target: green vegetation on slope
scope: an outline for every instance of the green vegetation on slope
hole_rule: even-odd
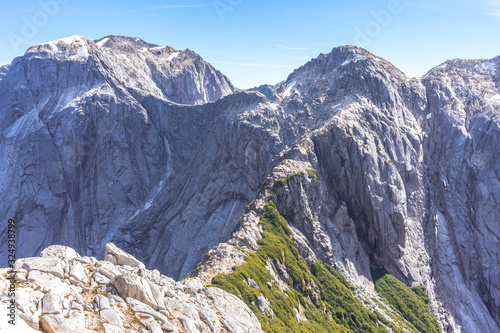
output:
[[[425,287],[421,286],[410,288],[400,281],[391,275],[378,269],[371,272],[375,282],[376,290],[380,296],[385,298],[404,318],[414,325],[419,332],[426,333],[434,333],[441,332],[441,329],[436,318],[431,313],[427,304],[429,300],[425,291]]]
[[[212,280],[213,285],[238,296],[248,305],[258,318],[265,332],[388,332],[380,322],[388,323],[378,312],[371,312],[352,294],[350,285],[344,277],[332,268],[319,262],[315,262],[310,272],[305,261],[293,244],[291,237],[292,233],[287,222],[277,211],[273,203],[268,202],[261,217],[263,229],[263,237],[259,242],[259,248],[256,253],[249,253],[246,258],[246,264],[234,267],[232,273],[217,276]],[[281,291],[278,282],[274,280],[270,273],[265,267],[271,263],[284,266],[289,277],[287,290]],[[262,313],[257,306],[257,298],[261,295],[269,300],[273,314],[269,318]],[[297,322],[293,315],[302,308],[307,321]],[[250,278],[257,283],[258,289],[250,287],[246,283]]]
[[[318,177],[313,169],[307,169],[306,171],[309,177],[312,178],[319,179],[319,177]]]

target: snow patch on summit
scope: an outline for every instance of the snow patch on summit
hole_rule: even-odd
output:
[[[181,52],[173,52],[172,55],[171,53],[167,59],[169,61],[170,61],[177,57],[180,53]]]
[[[481,69],[479,70],[484,69],[490,71],[492,75],[495,75],[496,73],[496,64],[495,64],[491,62],[484,62],[482,63],[478,63],[480,64],[476,65],[476,68]]]
[[[88,46],[85,40],[80,36],[76,35],[72,36],[45,43],[33,46],[28,49],[27,54],[32,53],[38,56],[42,57],[51,56],[55,56],[59,58],[69,59],[88,58],[89,56],[89,51]]]
[[[110,38],[105,37],[107,38],[105,38],[95,44],[100,48],[102,48],[106,43],[109,39]]]

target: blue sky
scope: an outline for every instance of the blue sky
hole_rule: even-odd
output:
[[[329,53],[334,46],[349,44],[361,46],[390,61],[410,76],[419,76],[446,60],[456,58],[491,58],[500,54],[500,0],[434,0],[360,0],[356,1],[336,0],[303,1],[295,0],[144,0],[99,1],[93,0],[25,0],[16,2],[0,0],[0,64],[8,64],[17,56],[22,55],[28,46],[73,35],[80,35],[95,39],[111,34],[140,37],[149,42],[181,49],[191,48],[229,77],[237,87],[248,88],[265,83],[274,84],[285,79],[295,69],[321,53]]]

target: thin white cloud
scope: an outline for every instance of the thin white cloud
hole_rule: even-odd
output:
[[[489,4],[488,4],[490,8],[486,11],[487,13],[488,14],[493,16],[500,17],[500,0],[488,0]]]
[[[199,8],[208,7],[208,4],[201,4],[189,5],[175,4],[172,4],[168,5],[163,5],[155,6],[154,9],[167,9],[184,8]]]
[[[479,12],[485,15],[500,17],[500,0],[479,0],[475,1],[463,0],[447,0],[448,3],[457,6],[464,8],[471,9],[475,11]]]
[[[310,50],[310,48],[302,47],[292,47],[284,45],[278,44],[280,45],[275,45],[275,46],[283,49],[292,50]]]
[[[240,62],[220,61],[210,61],[210,63],[215,64],[223,64],[239,66],[246,67],[253,67],[272,68],[290,68],[291,66],[286,65],[274,64],[254,63]]]

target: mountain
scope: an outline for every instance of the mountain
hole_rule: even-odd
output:
[[[435,68],[421,78],[408,78],[390,63],[362,49],[349,46],[338,47],[298,68],[283,82],[245,91],[235,90],[229,80],[194,52],[153,45],[136,38],[111,36],[95,41],[76,36],[31,47],[26,54],[0,69],[0,150],[3,162],[0,171],[0,211],[17,222],[18,257],[32,257],[51,244],[69,245],[80,253],[99,258],[110,240],[146,264],[177,280],[189,275],[206,284],[212,283],[242,298],[258,317],[263,330],[279,331],[276,327],[295,325],[341,324],[347,330],[355,330],[376,321],[382,327],[434,332],[432,314],[445,332],[500,332],[499,243],[500,164],[499,159],[500,57],[489,60],[451,60]],[[328,294],[332,287],[351,301],[350,289],[372,315],[362,311],[358,318],[377,316],[362,323],[351,323]],[[423,298],[403,306],[394,292],[403,293],[413,290]],[[424,299],[422,316],[416,319],[407,313]],[[351,289],[329,285],[344,278]],[[6,228],[0,236],[6,242]]]

